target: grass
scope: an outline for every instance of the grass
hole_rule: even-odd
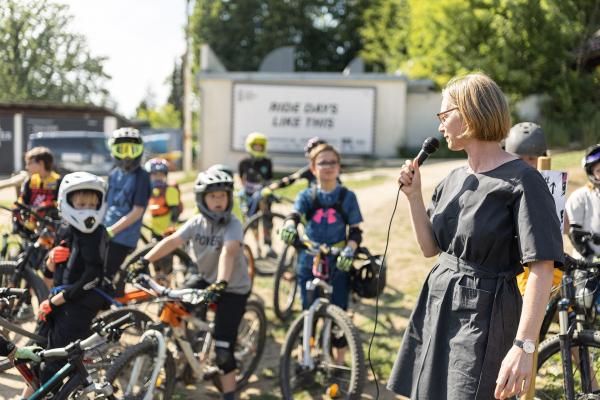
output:
[[[582,149],[581,151],[571,151],[557,154],[552,156],[552,170],[564,170],[576,168],[581,166],[581,161],[585,153]]]

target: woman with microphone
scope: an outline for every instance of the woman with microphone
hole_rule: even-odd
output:
[[[425,283],[405,333],[388,385],[390,390],[412,399],[504,399],[526,393],[531,379],[535,346],[551,286],[554,265],[563,262],[562,236],[552,197],[542,176],[525,162],[501,149],[500,142],[509,134],[510,116],[505,96],[495,82],[484,74],[476,73],[452,79],[443,91],[439,130],[452,151],[464,150],[468,157],[467,164],[454,170],[439,183],[427,208],[423,200],[419,167],[415,161],[407,161],[398,179],[408,200],[414,233],[424,257],[438,257]],[[524,297],[519,294],[515,278],[522,270],[521,265],[527,265],[531,272]]]

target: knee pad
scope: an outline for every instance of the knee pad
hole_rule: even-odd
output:
[[[216,363],[219,368],[226,374],[236,369],[236,363],[233,348],[230,348],[231,346],[229,342],[217,340],[215,344]]]

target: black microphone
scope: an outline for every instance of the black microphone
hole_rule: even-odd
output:
[[[416,158],[418,165],[421,166],[431,154],[438,150],[439,146],[439,140],[434,137],[427,137],[424,141],[421,149],[418,154]],[[399,183],[399,188],[403,187],[403,183]]]
[[[416,158],[419,166],[423,164],[429,156],[438,150],[439,146],[439,140],[434,137],[429,137],[424,140],[422,147]]]

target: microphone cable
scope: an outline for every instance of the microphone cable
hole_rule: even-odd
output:
[[[375,307],[374,328],[369,343],[367,357],[370,369],[374,377],[376,389],[376,394],[375,399],[378,400],[380,393],[377,376],[372,363],[371,355],[371,351],[375,336],[378,323],[379,290],[381,283],[381,275],[384,268],[389,244],[391,229],[396,210],[398,205],[399,197],[403,184],[399,182],[394,207],[389,221],[384,251],[377,279],[377,291]],[[419,167],[420,167],[425,160],[439,148],[439,140],[433,137],[428,137],[423,143],[421,150],[415,159]]]
[[[377,290],[379,290],[381,283],[381,275],[384,267],[390,238],[391,229],[396,210],[398,205],[399,197],[402,188],[402,184],[399,184],[392,213],[389,221],[384,252],[382,257],[382,261],[379,267],[377,282]],[[370,369],[374,377],[376,389],[376,393],[375,400],[379,399],[380,392],[379,387],[378,379],[372,363],[371,354],[372,345],[375,337],[378,323],[378,313],[379,293],[376,297],[375,309],[374,324],[373,331],[369,343],[367,357]]]

